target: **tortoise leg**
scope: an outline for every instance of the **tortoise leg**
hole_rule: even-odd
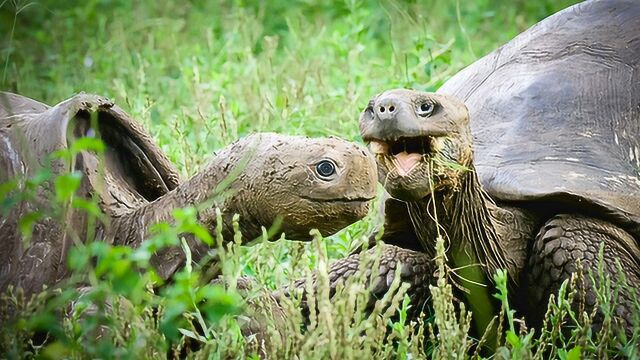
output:
[[[578,259],[581,262],[584,274],[582,284],[578,284],[579,290],[574,301],[574,307],[580,307],[580,294],[584,293],[584,310],[590,314],[596,304],[597,297],[593,282],[589,278],[589,271],[593,271],[594,279],[598,281],[597,271],[599,263],[599,248],[604,243],[602,267],[605,275],[611,276],[613,286],[619,283],[618,260],[629,287],[620,287],[618,299],[614,309],[614,315],[622,320],[621,325],[628,329],[632,328],[632,317],[636,310],[634,300],[639,295],[640,271],[640,250],[636,241],[629,233],[609,222],[583,216],[562,214],[555,216],[543,226],[536,238],[529,261],[529,270],[527,274],[529,307],[534,313],[533,321],[541,321],[550,295],[556,293],[563,281],[570,278],[572,273],[576,271]],[[597,328],[601,325],[602,317],[597,315],[593,325]]]
[[[353,254],[345,258],[332,263],[328,271],[330,291],[330,296],[334,295],[339,284],[343,283],[349,278],[357,274],[361,262],[364,257],[374,257],[377,250],[381,251],[379,263],[377,270],[373,272],[371,266],[374,261],[368,262],[369,266],[365,270],[365,276],[372,283],[369,303],[372,307],[376,300],[382,298],[390,288],[395,277],[395,273],[399,268],[401,281],[408,283],[410,287],[407,292],[411,300],[412,308],[416,310],[422,308],[429,298],[429,285],[434,275],[435,265],[433,261],[427,254],[391,245],[382,244],[382,249],[372,248],[365,252]],[[286,289],[283,294],[287,295],[292,291],[306,291],[306,279],[300,279],[293,284],[294,289]],[[315,289],[317,280],[317,273],[312,278]]]

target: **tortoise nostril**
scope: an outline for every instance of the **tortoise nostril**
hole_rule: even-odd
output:
[[[392,119],[400,110],[399,103],[397,99],[389,98],[379,99],[375,104],[374,107],[375,114],[382,120]]]

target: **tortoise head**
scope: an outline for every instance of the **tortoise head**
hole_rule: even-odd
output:
[[[362,218],[368,213],[371,202],[376,197],[377,177],[375,161],[363,146],[338,138],[312,138],[266,133],[246,137],[247,142],[258,141],[254,158],[246,172],[251,174],[244,178],[249,182],[244,185],[246,203],[257,207],[246,212],[255,214],[261,224],[268,227],[278,219],[282,220],[279,231],[285,233],[288,238],[303,240],[310,238],[309,231],[314,228],[319,230],[322,235],[330,235]]]
[[[363,140],[368,143],[371,150],[375,155],[378,164],[379,180],[392,197],[405,201],[415,201],[428,196],[433,192],[456,191],[460,185],[464,174],[471,166],[473,156],[468,111],[464,103],[453,96],[402,89],[395,89],[381,93],[370,100],[360,117],[360,130]]]

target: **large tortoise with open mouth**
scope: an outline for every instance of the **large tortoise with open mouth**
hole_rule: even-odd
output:
[[[376,155],[380,180],[391,197],[386,203],[384,242],[401,247],[388,250],[391,263],[405,263],[410,256],[412,265],[402,267],[403,277],[415,284],[427,283],[431,275],[412,270],[416,263],[428,264],[433,257],[436,237],[445,237],[451,267],[460,267],[461,284],[473,293],[478,287],[468,280],[487,282],[498,269],[507,269],[516,301],[523,304],[533,323],[540,320],[550,295],[574,272],[580,261],[585,270],[594,269],[602,246],[604,273],[618,279],[618,261],[629,287],[621,289],[616,313],[628,326],[639,310],[634,305],[640,282],[640,87],[640,5],[637,1],[607,0],[581,3],[551,16],[465,69],[444,84],[436,94],[402,89],[386,91],[371,100],[359,119],[361,134]],[[352,273],[358,254],[335,264],[331,271],[335,280]],[[597,305],[592,282],[585,280],[585,301],[587,308]],[[414,296],[423,299],[426,294],[422,285]],[[481,272],[468,265],[481,264]],[[421,258],[412,250],[425,253]]]
[[[198,222],[213,234],[216,229],[216,206],[223,211],[221,230],[225,239],[233,239],[232,218],[235,213],[240,215],[239,225],[244,239],[251,240],[262,235],[262,227],[269,228],[279,223],[279,227],[269,235],[277,237],[284,232],[289,239],[309,240],[309,230],[316,228],[324,235],[332,234],[366,215],[376,192],[376,172],[374,159],[363,147],[338,138],[311,138],[264,133],[250,135],[215,153],[211,161],[189,180],[183,182],[174,168],[143,128],[121,109],[106,98],[87,94],[79,94],[52,107],[19,95],[0,92],[0,185],[14,180],[15,188],[3,202],[7,206],[0,215],[0,292],[10,286],[21,287],[28,293],[40,291],[43,285],[52,285],[67,275],[66,252],[75,241],[83,242],[93,238],[116,245],[139,246],[154,223],[172,220],[172,209],[190,206],[198,207]],[[47,161],[54,177],[75,169],[83,175],[76,197],[95,198],[105,216],[91,227],[86,212],[74,207],[61,215],[47,210],[54,196],[52,180],[39,184],[32,197],[19,197],[27,188],[27,180],[46,168]],[[150,259],[161,278],[168,279],[187,259],[180,247],[163,248]],[[84,149],[69,162],[50,157],[52,153],[69,148],[73,142],[82,137],[100,137],[105,148],[103,155]],[[45,214],[34,223],[31,239],[25,243],[19,230],[21,219],[35,213]],[[190,235],[185,235],[195,262],[209,251],[209,245]]]

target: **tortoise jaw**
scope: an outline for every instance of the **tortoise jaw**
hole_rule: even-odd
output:
[[[379,163],[383,162],[381,158],[382,157],[393,165],[399,176],[406,177],[423,162],[436,154],[436,138],[429,136],[421,136],[419,137],[403,137],[396,139],[388,139],[384,140],[376,139],[372,139],[368,141],[370,150],[375,154]]]
[[[375,199],[375,196],[364,196],[350,197],[328,198],[324,198],[309,196],[300,195],[300,198],[319,203],[344,203],[342,204],[352,203],[356,204],[369,202]]]

